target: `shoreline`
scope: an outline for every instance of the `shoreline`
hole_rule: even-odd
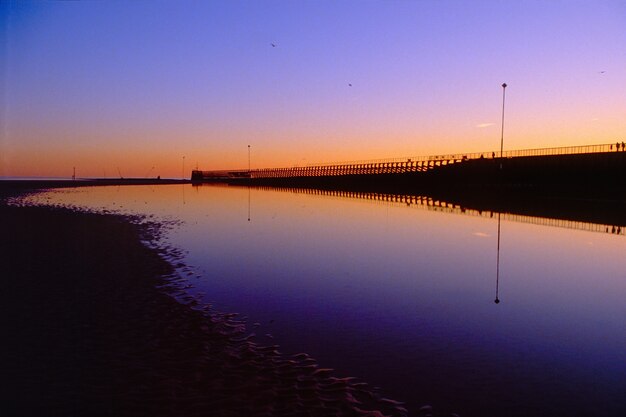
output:
[[[155,249],[150,249],[141,242],[158,235],[158,226],[132,223],[128,217],[55,208],[8,206],[2,198],[26,192],[36,192],[38,187],[31,183],[29,187],[0,189],[0,223],[4,236],[0,250],[6,278],[3,324],[8,331],[8,352],[3,359],[7,386],[4,410],[14,416],[41,415],[153,415],[173,416],[200,415],[223,416],[283,415],[338,416],[400,416],[408,414],[400,403],[383,398],[366,384],[351,378],[340,378],[304,353],[288,357],[281,354],[278,346],[258,345],[243,323],[233,315],[198,309],[175,300],[176,283],[173,266]]]

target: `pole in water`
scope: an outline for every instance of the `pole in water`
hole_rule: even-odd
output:
[[[505,90],[508,84],[504,83],[502,85],[503,91],[502,108],[502,112],[501,133],[501,140],[500,159],[501,157],[500,165],[500,169],[502,169],[503,148],[503,142],[504,122],[504,117],[505,111],[504,113],[505,107]]]
[[[248,172],[249,174],[251,170],[250,167],[250,145],[248,145]]]

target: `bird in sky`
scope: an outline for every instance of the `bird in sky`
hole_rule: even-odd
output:
[[[352,84],[350,83],[349,82],[348,86],[352,87]]]
[[[271,43],[272,48],[273,47],[276,47],[276,44],[275,43]]]

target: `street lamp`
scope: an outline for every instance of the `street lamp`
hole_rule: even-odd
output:
[[[251,170],[250,165],[250,145],[248,145],[248,172],[249,174]]]
[[[504,83],[502,85],[503,91],[502,110],[502,114],[501,135],[501,143],[500,158],[504,157],[503,156],[503,139],[504,123],[504,119],[505,99],[505,90],[508,84]],[[502,168],[502,164],[501,162],[501,166]]]

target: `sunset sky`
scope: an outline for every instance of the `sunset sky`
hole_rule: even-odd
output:
[[[250,144],[252,168],[304,165],[309,163],[494,150],[499,149],[503,82],[507,82],[504,149],[516,149],[619,142],[626,140],[626,2],[622,1],[59,1],[5,1],[0,2],[0,176],[71,176],[74,166],[78,176],[144,176],[181,177],[184,157],[186,177],[196,164],[202,169],[247,168]]]

